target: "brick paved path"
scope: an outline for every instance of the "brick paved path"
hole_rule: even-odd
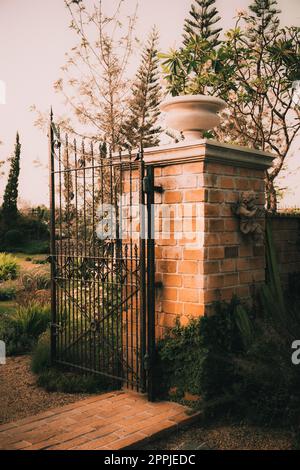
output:
[[[176,429],[197,419],[199,414],[191,414],[187,408],[176,403],[168,402],[149,403],[145,397],[131,392],[118,391],[88,398],[62,407],[50,410],[34,416],[0,426],[0,449],[10,449],[39,450],[43,449],[68,450],[88,450],[99,449],[115,450],[138,446],[142,442],[146,442],[166,431]]]

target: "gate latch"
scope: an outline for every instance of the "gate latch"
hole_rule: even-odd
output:
[[[143,191],[147,194],[151,193],[152,189],[155,192],[160,193],[160,194],[164,192],[164,190],[162,186],[153,186],[152,188],[151,183],[149,177],[145,176],[143,179]]]

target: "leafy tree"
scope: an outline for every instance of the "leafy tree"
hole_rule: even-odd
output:
[[[21,146],[19,137],[19,133],[17,131],[16,137],[16,141],[14,154],[10,160],[10,169],[7,183],[4,194],[2,208],[2,214],[5,221],[9,226],[14,221],[18,214],[17,202],[18,196],[18,185],[20,169],[20,164]]]
[[[280,28],[277,5],[276,0],[255,0],[250,6],[250,13],[239,17],[233,30],[229,31],[221,52],[224,58],[220,62],[220,69],[218,80],[220,95],[227,101],[229,109],[228,124],[232,126],[233,133],[228,133],[229,137],[250,147],[274,153],[277,157],[272,169],[266,173],[267,193],[267,205],[269,210],[276,211],[277,207],[276,179],[284,165],[286,157],[296,136],[300,130],[300,120],[299,111],[294,107],[292,82],[295,78],[292,74],[293,68],[288,65],[290,61],[294,64],[300,64],[300,28]]]
[[[61,127],[73,133],[86,137],[86,128],[90,129],[89,136],[96,140],[105,139],[115,151],[121,143],[122,139],[121,129],[127,110],[127,99],[130,88],[128,79],[126,75],[128,63],[132,53],[134,28],[136,21],[136,10],[128,19],[128,23],[125,28],[120,19],[123,0],[119,0],[113,14],[109,16],[104,13],[101,1],[90,9],[87,8],[83,1],[77,2],[64,1],[71,17],[70,28],[76,33],[79,39],[78,43],[67,55],[67,62],[63,68],[64,76],[55,82],[55,89],[63,94],[75,117],[83,130],[75,130],[69,118],[60,120]],[[39,115],[37,125],[44,118]],[[70,94],[70,90],[74,89],[74,94]]]
[[[159,107],[161,100],[161,96],[159,78],[159,67],[158,69],[159,60],[157,56],[158,38],[158,32],[154,27],[150,34],[146,45],[142,53],[141,64],[137,72],[132,89],[132,96],[129,100],[129,115],[127,120],[124,125],[123,130],[126,139],[132,147],[138,147],[142,141],[144,147],[156,146],[159,142],[159,134],[162,130],[157,124],[157,119],[160,114]]]
[[[234,28],[226,32],[225,39],[219,42],[219,30],[214,30],[218,11],[211,10],[212,15],[205,18],[208,30],[212,32],[212,44],[201,40],[201,35],[187,42],[185,37],[183,46],[178,50],[162,56],[164,60],[163,67],[170,94],[209,94],[219,96],[227,102],[229,108],[223,113],[221,126],[212,133],[221,141],[238,144],[274,153],[277,157],[273,168],[266,174],[267,190],[267,204],[269,210],[277,211],[276,179],[284,165],[285,160],[293,142],[300,130],[300,113],[294,103],[292,82],[300,77],[300,28],[292,27],[280,27],[276,0],[254,0],[250,5],[248,12],[239,12]],[[205,14],[204,10],[199,10],[199,14]]]
[[[160,58],[163,59],[162,65],[164,74],[168,84],[168,90],[174,96],[181,94],[210,94],[214,93],[213,85],[215,74],[215,70],[214,66],[216,57],[217,49],[220,43],[219,36],[222,29],[216,26],[220,19],[218,12],[215,6],[215,0],[195,0],[196,4],[191,4],[190,17],[185,20],[184,26],[183,43],[179,50],[175,50],[171,49],[168,54],[160,54]]]

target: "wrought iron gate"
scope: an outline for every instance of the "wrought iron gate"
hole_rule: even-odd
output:
[[[111,378],[113,382],[148,393],[149,399],[153,400],[152,374],[155,343],[154,279],[153,198],[154,184],[153,167],[145,167],[142,151],[133,156],[129,150],[127,157],[113,154],[105,142],[98,145],[91,143],[87,146],[83,140],[79,148],[76,141],[69,142],[67,134],[63,137],[51,119],[49,134],[51,233],[51,304],[52,316],[51,339],[51,356],[53,362]]]

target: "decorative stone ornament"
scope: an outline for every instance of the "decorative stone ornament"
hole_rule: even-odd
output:
[[[220,118],[217,113],[224,109],[227,106],[225,102],[219,98],[211,96],[201,95],[186,95],[184,96],[171,97],[164,101],[160,106],[161,111],[166,112],[166,122],[167,126],[178,131],[182,132],[186,140],[198,140],[203,138],[203,131],[210,130],[219,125],[220,121]]]
[[[256,245],[262,245],[264,241],[264,230],[260,223],[257,220],[258,217],[263,217],[265,212],[264,209],[259,208],[256,204],[256,194],[252,191],[247,191],[241,193],[238,203],[233,206],[233,210],[234,214],[240,218],[240,230],[242,234],[252,236],[254,240]]]

